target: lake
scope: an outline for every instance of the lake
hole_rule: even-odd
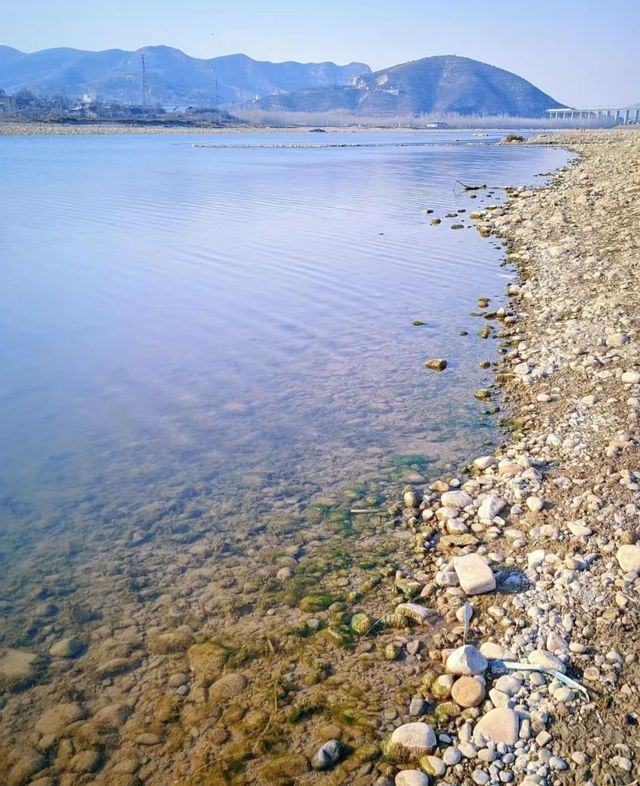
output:
[[[368,581],[411,545],[390,531],[386,511],[406,483],[424,484],[441,472],[458,473],[463,462],[494,449],[502,434],[491,405],[474,399],[474,390],[490,386],[494,373],[478,363],[496,360],[499,341],[479,338],[478,297],[503,306],[506,282],[513,277],[496,242],[481,238],[466,215],[504,200],[500,185],[545,183],[543,175],[567,162],[567,153],[553,148],[498,145],[499,133],[479,138],[470,133],[342,133],[324,134],[0,138],[0,319],[0,567],[0,644],[37,655],[21,685],[0,686],[3,738],[18,740],[49,705],[64,700],[79,702],[89,716],[106,702],[128,704],[126,728],[151,728],[159,703],[169,695],[182,707],[159,729],[151,762],[133,740],[136,777],[146,784],[200,783],[192,768],[199,755],[224,782],[250,777],[252,761],[282,748],[295,751],[306,728],[253,718],[256,730],[269,726],[235,770],[211,760],[211,752],[233,745],[247,705],[234,722],[224,715],[224,696],[213,728],[207,681],[184,653],[191,645],[218,648],[211,657],[245,670],[253,704],[272,704],[265,676],[278,672],[285,683],[316,646],[315,664],[326,644],[313,644],[334,609],[303,602],[313,588],[351,609]],[[335,692],[353,682],[352,652],[342,646],[330,660]],[[127,734],[101,742],[100,772],[111,778]],[[419,147],[259,147],[276,144],[373,144],[427,142]],[[74,657],[49,657],[50,646],[71,636],[79,641]],[[445,358],[449,364],[442,374],[424,368],[427,358]],[[198,148],[200,142],[254,147]],[[466,192],[456,181],[490,187]],[[195,684],[176,675],[195,673]]]

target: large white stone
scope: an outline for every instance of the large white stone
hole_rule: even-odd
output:
[[[473,503],[472,497],[464,491],[460,490],[456,490],[452,491],[448,491],[442,494],[441,499],[441,503],[444,507],[451,508],[465,508]]]
[[[634,371],[628,371],[623,373],[621,379],[623,383],[628,384],[636,384],[640,383],[640,372]]]
[[[452,651],[446,660],[446,669],[450,674],[471,676],[472,675],[480,675],[487,669],[488,663],[486,658],[472,645],[465,645]]]
[[[519,718],[515,711],[506,707],[499,707],[491,710],[479,720],[474,729],[473,736],[475,741],[490,740],[497,744],[501,743],[512,746],[518,741],[519,733]]]
[[[483,557],[477,554],[470,554],[454,559],[454,568],[459,580],[460,585],[467,595],[474,595],[489,592],[494,590],[496,586],[496,582],[491,568]]]
[[[395,729],[391,736],[391,744],[400,745],[416,758],[418,758],[431,752],[437,747],[437,741],[436,736],[431,726],[423,722],[415,722],[404,724]]]
[[[488,660],[515,660],[516,656],[514,652],[501,645],[491,642],[485,642],[480,647],[480,651]]]
[[[478,516],[481,521],[488,522],[492,522],[495,517],[502,511],[506,504],[505,500],[496,495],[486,495],[482,501],[478,511]]]
[[[544,650],[539,649],[531,652],[528,656],[528,662],[535,665],[540,665],[563,673],[567,670],[564,662],[554,655]]]
[[[416,770],[403,770],[398,772],[395,778],[395,786],[429,786],[429,778],[423,772]]]
[[[640,572],[640,545],[621,545],[617,552],[616,557],[621,569],[625,572],[629,572],[633,571]]]

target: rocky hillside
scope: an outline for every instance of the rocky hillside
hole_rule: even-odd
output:
[[[557,101],[521,77],[502,69],[467,58],[455,56],[435,56],[395,66],[373,73],[363,74],[352,87],[331,87],[304,90],[282,95],[271,95],[255,103],[262,109],[311,112],[337,109],[350,111],[360,115],[390,114],[455,113],[463,115],[505,115],[533,117],[543,116],[547,109],[562,106]]]
[[[257,61],[243,54],[219,57],[206,60],[190,57],[180,50],[164,46],[146,47],[136,51],[110,50],[95,52],[64,48],[48,49],[28,54],[9,47],[0,46],[0,88],[10,93],[25,89],[41,95],[60,95],[78,97],[87,94],[99,98],[133,104],[142,102],[141,54],[145,54],[151,100],[166,107],[186,104],[213,104],[217,95],[220,103],[238,103],[255,99],[259,96],[339,84],[351,84],[360,76],[370,72],[369,66],[361,63],[339,66],[331,62],[315,63],[284,62],[280,63]]]

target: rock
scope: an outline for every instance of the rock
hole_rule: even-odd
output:
[[[73,723],[84,718],[85,714],[84,710],[76,703],[63,703],[51,708],[43,713],[35,724],[36,731],[45,736],[59,737],[68,726]]]
[[[390,739],[389,754],[391,759],[400,762],[404,761],[417,760],[421,757],[432,752],[437,747],[437,739],[431,726],[423,722],[414,722],[398,726],[392,734]]]
[[[539,665],[564,673],[566,669],[564,662],[557,657],[547,651],[538,649],[531,652],[528,656],[528,662],[532,664]]]
[[[343,751],[341,742],[336,739],[331,739],[322,745],[313,756],[311,760],[311,765],[314,770],[327,770],[334,766],[340,759]]]
[[[101,760],[101,755],[99,751],[93,750],[86,750],[78,753],[72,758],[69,765],[69,769],[73,772],[78,773],[84,773],[95,772],[99,767]]]
[[[5,786],[26,786],[35,774],[46,767],[46,761],[42,755],[31,747],[19,750],[19,755],[14,758],[6,778]]]
[[[517,714],[511,709],[504,707],[491,710],[479,720],[474,729],[473,734],[474,740],[481,741],[482,739],[492,741],[497,744],[500,743],[511,746],[515,745],[519,738],[519,719]]]
[[[491,400],[491,392],[486,389],[479,389],[475,391],[474,396],[478,399],[482,401],[487,401]]]
[[[628,371],[623,373],[621,377],[621,381],[625,384],[636,384],[640,383],[640,372],[634,371]]]
[[[446,669],[449,674],[468,676],[482,674],[487,669],[488,663],[486,658],[472,645],[465,645],[452,651],[447,658],[446,663]]]
[[[616,555],[616,558],[620,567],[625,573],[630,572],[640,572],[640,545],[623,545],[618,548]]]
[[[403,493],[403,502],[406,508],[418,508],[421,502],[419,494],[414,490],[410,487]]]
[[[248,684],[246,677],[240,673],[235,672],[226,674],[221,677],[210,686],[208,692],[209,700],[218,703],[223,703],[237,696],[245,690]]]
[[[123,704],[115,703],[106,706],[97,711],[93,718],[93,722],[99,727],[107,729],[120,729],[125,723],[128,718],[131,714],[131,708]]]
[[[490,523],[502,510],[506,504],[505,500],[496,495],[486,495],[482,501],[478,511],[478,516],[481,521]]]
[[[212,642],[204,642],[206,643],[195,644],[190,647],[187,653],[187,658],[191,672],[193,673],[198,681],[204,684],[209,684],[221,675],[227,659],[227,655],[224,648]]]
[[[458,577],[460,585],[467,595],[474,595],[489,592],[495,590],[496,584],[495,578],[491,569],[483,557],[477,554],[470,554],[455,559],[453,565],[455,571]]]
[[[75,657],[81,653],[85,646],[83,641],[75,637],[69,637],[56,642],[49,650],[50,655],[54,657],[64,658],[66,659]]]
[[[615,333],[612,333],[606,336],[606,346],[614,348],[619,348],[625,345],[629,340],[629,336],[624,333],[619,332]]]
[[[417,770],[402,770],[395,776],[395,786],[429,786],[429,779],[425,774]]]
[[[446,771],[446,766],[443,760],[437,756],[431,755],[421,757],[420,761],[420,765],[427,775],[437,778],[442,777]]]
[[[100,663],[96,669],[96,673],[98,677],[109,677],[124,673],[130,670],[136,666],[136,661],[130,658],[122,657],[115,658],[112,658],[102,663]]]
[[[543,509],[544,505],[544,500],[539,497],[531,496],[526,499],[526,504],[530,511],[535,512],[539,512]]]
[[[420,697],[414,697],[411,701],[409,707],[409,715],[413,717],[417,717],[424,714],[426,710],[427,706],[426,702]]]
[[[8,685],[12,685],[31,678],[35,672],[34,664],[37,659],[37,655],[28,651],[8,648],[10,649],[0,649],[0,688],[4,682]]]
[[[353,615],[350,622],[350,627],[357,635],[362,636],[367,634],[372,628],[374,624],[374,620],[366,613],[359,612]]]
[[[425,361],[425,367],[436,371],[441,371],[445,370],[447,366],[447,362],[445,359],[437,358],[433,358]]]
[[[473,462],[473,466],[480,471],[484,471],[496,465],[497,461],[494,456],[484,456],[476,458]]]
[[[501,645],[491,642],[484,642],[480,647],[480,651],[488,660],[516,660],[516,654],[511,650]]]
[[[461,752],[454,746],[448,746],[444,751],[442,757],[444,764],[448,767],[454,766],[459,763],[462,757]]]
[[[185,625],[166,633],[150,636],[147,644],[149,651],[155,654],[169,654],[183,652],[187,650],[194,642],[194,636],[191,628]]]
[[[442,505],[447,508],[456,508],[461,509],[473,504],[473,499],[469,494],[461,490],[454,490],[443,493],[440,500]]]
[[[479,706],[485,698],[486,694],[486,689],[484,680],[477,676],[461,676],[453,685],[451,693],[452,699],[463,708],[467,708]]]
[[[399,604],[395,609],[395,612],[420,624],[426,623],[429,613],[426,608],[415,603],[408,602]]]

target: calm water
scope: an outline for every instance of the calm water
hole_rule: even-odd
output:
[[[480,238],[464,212],[501,200],[502,191],[462,192],[454,183],[541,184],[539,174],[564,164],[567,154],[553,149],[480,144],[470,134],[236,137],[237,142],[432,140],[432,146],[411,148],[196,149],[193,136],[0,138],[0,647],[18,647],[40,658],[22,683],[0,683],[0,735],[4,751],[33,744],[33,724],[41,714],[62,701],[80,702],[89,719],[108,704],[123,703],[132,715],[120,735],[101,737],[100,783],[111,783],[112,769],[124,756],[145,786],[282,783],[268,767],[303,762],[320,721],[338,724],[349,746],[377,745],[399,703],[406,706],[417,688],[414,656],[392,663],[380,652],[397,634],[391,629],[355,642],[347,624],[356,611],[380,620],[390,609],[395,565],[416,563],[410,534],[382,515],[350,515],[351,507],[385,507],[407,481],[421,483],[487,449],[501,437],[494,417],[472,394],[493,380],[477,363],[497,356],[497,342],[477,336],[485,321],[472,315],[480,295],[502,305],[508,272],[495,241]],[[243,670],[232,695],[210,693],[206,686],[224,671]],[[72,635],[82,643],[75,658],[48,657],[51,644]],[[204,675],[185,652],[196,638],[209,657]],[[450,365],[441,375],[423,368],[428,357],[445,357]],[[183,638],[164,643],[177,627]],[[55,747],[40,764],[54,763]]]
[[[398,455],[419,454],[437,465],[462,459],[494,437],[493,426],[471,393],[490,378],[477,368],[478,359],[495,351],[474,336],[481,325],[468,315],[479,295],[502,296],[506,274],[498,267],[499,252],[470,229],[450,231],[451,218],[433,228],[426,208],[439,217],[456,208],[474,209],[501,197],[482,195],[474,201],[454,186],[456,180],[494,184],[541,182],[533,176],[562,164],[565,154],[557,150],[443,143],[421,148],[194,150],[198,137],[125,137],[7,138],[0,140],[0,192],[3,214],[0,230],[0,406],[0,498],[6,530],[15,535],[4,555],[11,562],[44,529],[55,549],[73,511],[73,527],[91,527],[116,507],[130,525],[137,509],[157,500],[161,489],[199,486],[218,502],[236,498],[236,490],[251,489],[258,498],[264,485],[318,493],[354,479],[364,467],[389,468]],[[212,137],[211,142],[407,141],[407,135]],[[422,361],[433,355],[448,358],[450,367],[441,375],[425,372]],[[412,140],[474,139],[459,133],[408,137]],[[78,505],[90,501],[91,515],[77,516]]]

